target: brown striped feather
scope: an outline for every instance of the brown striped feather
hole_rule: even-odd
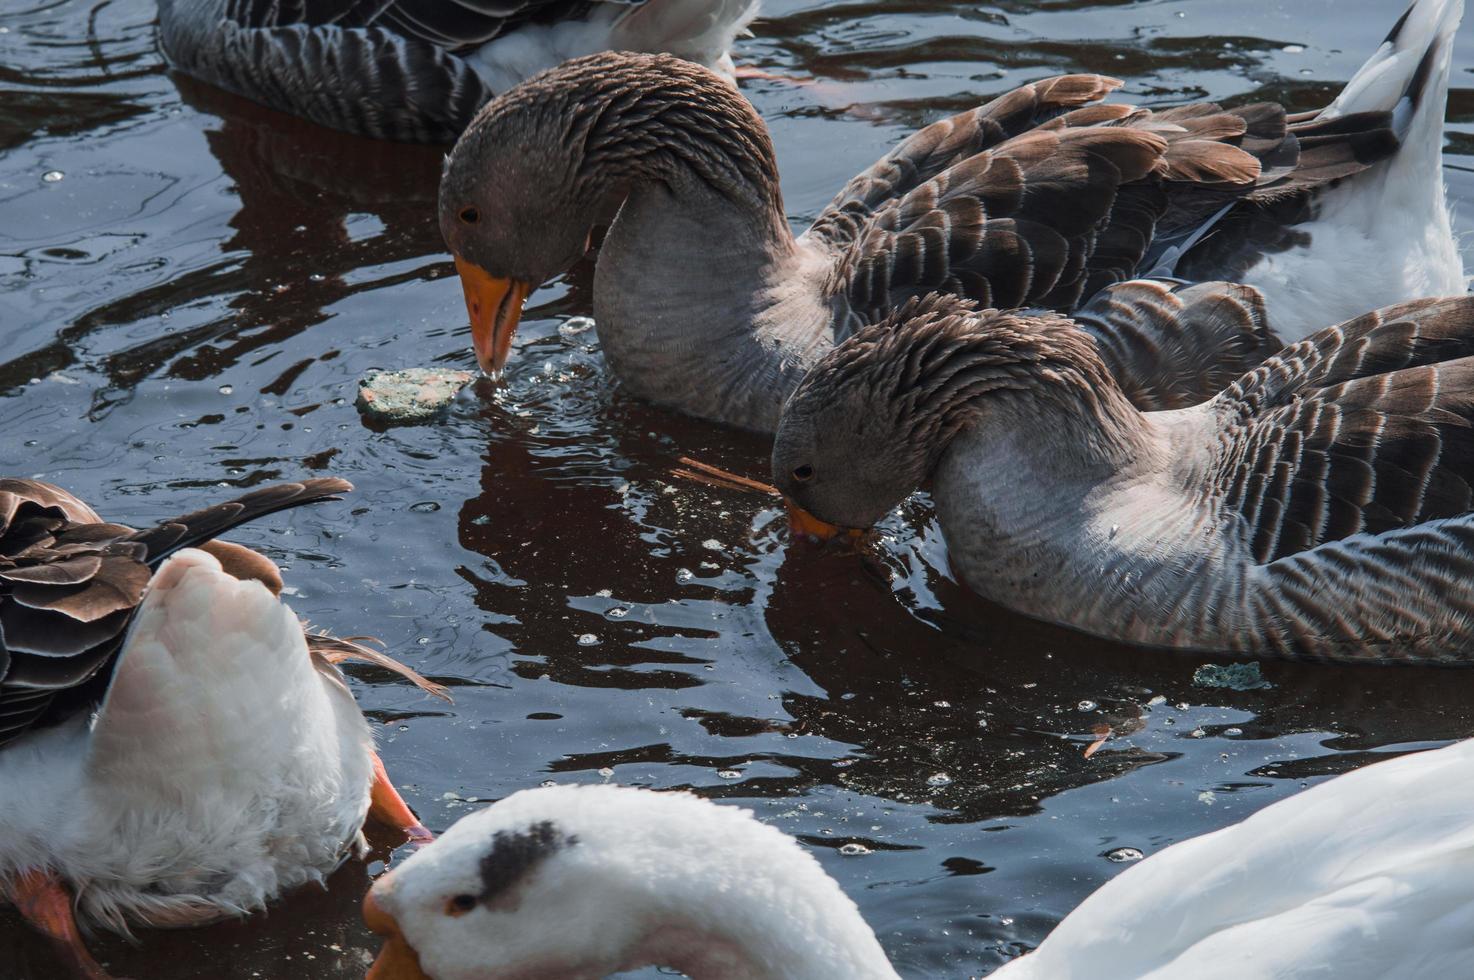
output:
[[[102,521],[95,512],[67,492],[47,484],[25,480],[0,480],[0,746],[45,720],[52,707],[87,708],[102,694],[113,662],[153,572],[166,557],[181,548],[200,545],[238,525],[287,508],[333,499],[352,488],[345,480],[322,478],[259,488],[235,500],[208,507],[140,531]],[[238,545],[211,547],[247,577],[268,579],[265,558],[246,559]]]

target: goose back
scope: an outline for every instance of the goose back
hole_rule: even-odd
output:
[[[280,510],[331,499],[352,488],[345,480],[321,478],[302,482],[272,485],[139,531],[102,521],[89,507],[61,489],[32,480],[0,480],[0,747],[37,725],[95,705],[105,691],[114,661],[154,570],[173,552],[204,543],[236,526]]]

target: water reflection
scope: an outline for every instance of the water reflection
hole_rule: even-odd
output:
[[[767,499],[672,478],[681,455],[764,478],[765,441],[681,419],[627,397],[605,371],[594,334],[567,319],[589,312],[590,264],[535,295],[505,384],[478,383],[436,427],[372,429],[351,408],[357,378],[369,368],[472,363],[463,307],[432,217],[439,150],[378,144],[308,126],[165,72],[153,49],[150,0],[38,4],[0,17],[0,189],[1,457],[15,473],[45,473],[126,521],[177,512],[220,490],[322,469],[359,485],[348,503],[243,531],[239,538],[285,563],[296,610],[327,626],[382,636],[393,652],[454,690],[449,708],[371,669],[354,668],[354,687],[411,802],[438,828],[489,800],[549,779],[682,787],[744,805],[805,841],[857,901],[906,977],[975,976],[1033,944],[1093,886],[1121,869],[1107,855],[1127,847],[1145,852],[1230,822],[1317,779],[1390,753],[1474,733],[1474,672],[1265,666],[1271,689],[1238,693],[1193,686],[1194,658],[1122,650],[998,610],[955,586],[924,497],[890,519],[879,547],[857,556],[788,548],[781,514]],[[1025,2],[768,0],[769,18],[742,51],[745,63],[813,83],[755,82],[747,90],[771,124],[796,225],[908,130],[1052,70],[1096,70],[1124,76],[1134,97],[1288,98],[1297,108],[1322,104],[1387,29],[1380,0],[1337,0],[1240,8],[1196,2]],[[143,977],[362,976],[371,939],[357,923],[357,905],[374,865],[346,864],[323,891],[306,890],[247,923],[101,943],[98,953],[120,973]],[[0,911],[0,960],[26,980],[52,976],[48,951]],[[1453,97],[1453,146],[1468,144],[1474,92]],[[1468,157],[1450,159],[1453,197],[1474,200]]]

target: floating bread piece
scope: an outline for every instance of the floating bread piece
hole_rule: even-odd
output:
[[[405,424],[424,422],[436,417],[474,377],[470,371],[424,368],[402,370],[373,372],[360,379],[356,405],[366,417],[390,423]]]
[[[1246,691],[1271,688],[1273,686],[1264,677],[1259,664],[1251,662],[1222,665],[1204,664],[1196,669],[1193,676],[1193,683],[1200,687]]]

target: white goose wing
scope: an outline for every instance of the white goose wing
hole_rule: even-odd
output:
[[[1474,976],[1474,763],[1474,740],[1438,750],[1406,756],[1344,775],[1267,808],[1236,825],[1170,847],[1120,875],[1085,900],[1036,951],[994,973],[1004,980],[1183,980],[1293,980],[1334,976],[1338,980],[1433,980]]]

